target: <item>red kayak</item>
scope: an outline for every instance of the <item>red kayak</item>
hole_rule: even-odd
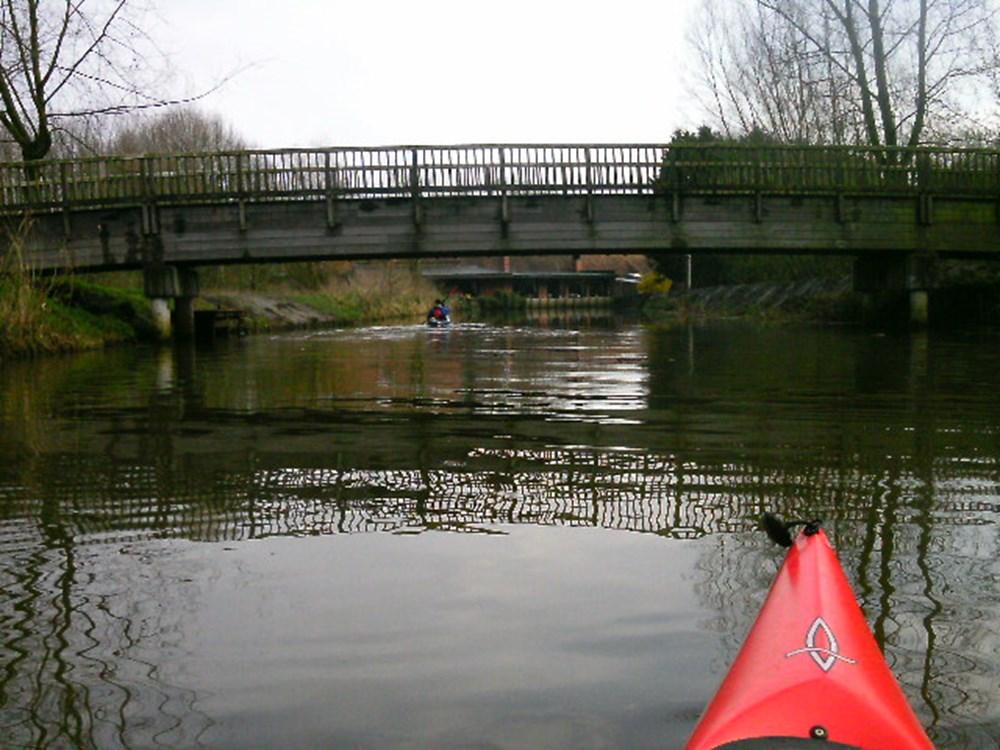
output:
[[[786,526],[783,533],[791,547],[758,617],[736,659],[688,741],[685,750],[820,750],[933,750],[933,746],[885,662],[829,540],[817,523],[810,523],[792,542]]]

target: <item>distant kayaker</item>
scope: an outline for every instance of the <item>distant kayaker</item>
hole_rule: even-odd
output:
[[[443,300],[437,299],[428,314],[428,318],[440,321],[443,321],[448,319],[450,315],[450,310]]]

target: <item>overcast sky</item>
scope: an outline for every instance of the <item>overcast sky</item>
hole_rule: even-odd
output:
[[[230,71],[243,70],[200,106],[218,113],[257,147],[512,142],[664,142],[675,128],[698,125],[700,112],[691,102],[683,81],[684,37],[688,9],[698,0],[619,0],[612,2],[429,0],[408,2],[368,0],[166,0],[160,4],[157,37],[173,59],[180,89],[190,92],[209,86]]]

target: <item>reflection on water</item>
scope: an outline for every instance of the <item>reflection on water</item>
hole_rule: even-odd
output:
[[[0,732],[17,747],[239,747],[250,741],[279,746],[338,738],[353,746],[667,747],[681,743],[752,620],[778,565],[778,554],[751,528],[762,510],[824,517],[886,655],[940,749],[1000,747],[1000,541],[1000,375],[994,366],[995,337],[893,339],[863,333],[726,326],[666,331],[605,326],[588,329],[468,325],[442,331],[397,327],[253,338],[212,350],[120,351],[0,368]],[[402,608],[412,629],[391,627]],[[337,700],[303,696],[305,684]]]

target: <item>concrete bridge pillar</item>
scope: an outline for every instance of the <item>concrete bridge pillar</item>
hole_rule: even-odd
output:
[[[172,333],[171,318],[171,312],[168,299],[164,298],[151,298],[151,306],[154,324],[160,340],[166,340],[170,339]]]
[[[199,290],[198,277],[195,270],[173,266],[155,265],[144,269],[144,287],[146,296],[150,298],[155,322],[162,339],[169,339],[172,332],[177,338],[188,339],[194,337],[194,300]],[[169,306],[170,299],[175,300],[172,321]]]
[[[858,256],[854,261],[854,290],[868,295],[875,308],[884,308],[889,305],[894,305],[905,298],[905,316],[912,326],[925,326],[929,321],[929,291],[932,286],[934,271],[934,260],[930,255],[911,253],[892,253],[888,254]]]

